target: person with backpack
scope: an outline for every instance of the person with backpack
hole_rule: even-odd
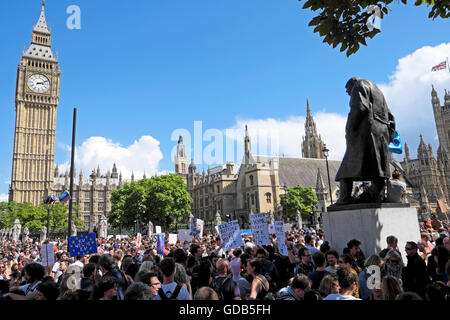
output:
[[[170,257],[166,257],[161,261],[160,266],[161,271],[163,274],[163,283],[159,289],[157,295],[152,300],[191,300],[188,290],[183,286],[179,284],[174,281],[175,268],[176,264],[174,259]]]
[[[105,277],[111,277],[116,278],[117,282],[117,300],[124,300],[124,296],[125,292],[128,287],[128,284],[125,275],[121,271],[116,268],[115,262],[113,256],[110,254],[105,254],[100,257],[98,263],[99,267],[102,274],[102,279]]]
[[[237,283],[233,279],[231,275],[231,269],[230,262],[226,259],[221,259],[217,261],[216,267],[219,274],[211,283],[211,288],[216,292],[218,296],[221,301],[241,300],[239,287]]]

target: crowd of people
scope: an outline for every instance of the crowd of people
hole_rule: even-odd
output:
[[[321,230],[303,229],[286,232],[287,257],[279,253],[275,236],[271,235],[272,244],[267,246],[256,246],[252,235],[243,235],[243,246],[225,252],[221,247],[219,235],[206,235],[189,243],[179,241],[175,244],[165,243],[164,254],[158,254],[150,238],[144,237],[140,246],[137,246],[136,238],[118,239],[97,239],[97,253],[87,256],[71,257],[67,251],[67,240],[54,241],[55,265],[43,267],[40,243],[31,239],[26,242],[2,241],[0,248],[0,300],[221,300],[225,301],[244,300],[415,300],[450,301],[450,248],[449,225],[443,224],[436,230],[430,225],[421,223],[421,239],[412,239],[402,248],[398,248],[398,239],[393,235],[386,238],[386,247],[378,253],[366,257],[361,248],[361,241],[351,238],[343,252],[338,252],[325,238]],[[401,250],[405,253],[406,261],[402,257]]]

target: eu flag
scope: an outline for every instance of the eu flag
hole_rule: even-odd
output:
[[[93,254],[97,253],[96,235],[93,232],[92,234],[88,234],[70,237],[68,239],[68,246],[70,257],[76,257],[80,256]]]

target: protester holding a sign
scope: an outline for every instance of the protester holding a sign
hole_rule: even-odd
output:
[[[241,297],[246,300],[250,296],[257,299],[286,298],[286,293],[297,292],[293,299],[300,299],[318,298],[310,287],[324,289],[330,281],[329,276],[322,277],[329,270],[334,270],[337,275],[346,264],[336,264],[340,256],[332,242],[324,243],[320,249],[326,254],[326,262],[322,253],[315,253],[311,262],[311,251],[306,246],[314,247],[313,237],[323,238],[322,230],[287,230],[281,221],[274,221],[272,234],[269,234],[266,218],[257,214],[252,217],[252,229],[248,231],[241,231],[236,220],[218,226],[218,235],[213,236],[206,233],[201,237],[193,238],[189,235],[190,230],[178,231],[179,241],[174,240],[176,234],[155,234],[153,238],[146,235],[113,237],[97,240],[94,235],[82,235],[64,240],[56,239],[49,244],[45,243],[41,246],[38,239],[29,238],[25,241],[1,240],[0,247],[1,262],[7,269],[0,275],[10,284],[10,291],[0,299],[32,299],[31,293],[39,290],[39,286],[34,288],[39,280],[59,289],[59,299],[99,300],[100,296],[96,294],[106,288],[102,283],[113,277],[117,283],[117,295],[114,291],[115,285],[103,293],[103,299],[122,299],[122,294],[133,281],[140,282],[158,292],[159,281],[157,277],[148,277],[149,272],[156,276],[162,267],[161,262],[165,257],[173,257],[177,262],[173,279],[169,281],[182,283],[191,289],[186,298],[190,295],[195,297],[197,292],[214,283],[217,296],[222,296],[224,292],[235,294],[235,289],[221,288],[220,282],[227,286],[231,278],[230,269],[233,274],[233,278],[238,284]],[[449,242],[447,226],[437,231],[441,234],[429,240],[437,248],[440,268],[445,271],[445,263],[448,263],[448,257],[441,253]],[[423,298],[429,300],[437,299],[437,290],[448,290],[434,280],[436,268],[429,267],[422,276],[428,280],[430,284]],[[364,295],[365,299],[381,299],[390,295],[385,292],[387,288],[374,288],[371,295]],[[41,264],[38,269],[44,270],[38,278],[30,275],[35,273],[29,268],[37,263]],[[401,269],[391,256],[389,261],[391,268]],[[383,270],[372,274],[381,283]],[[405,283],[405,274],[399,271],[396,276]],[[28,280],[30,287],[19,287],[23,280]],[[50,271],[51,264],[55,253],[58,260]],[[421,225],[422,231],[433,232],[425,225]],[[295,283],[291,280],[296,274],[301,283]],[[54,279],[47,277],[43,278],[44,272],[49,275],[54,274]],[[88,289],[88,293],[83,295],[78,289]],[[412,270],[407,276],[418,277]],[[36,297],[38,300],[47,296],[42,292],[43,296]],[[178,299],[184,299],[182,295],[175,295]],[[23,296],[25,288],[29,296]],[[338,293],[338,289],[326,294]],[[68,249],[71,257],[64,252]],[[170,288],[165,293],[171,295]],[[309,244],[303,240],[305,235]],[[26,278],[21,277],[21,270]],[[143,286],[136,284],[133,288]],[[59,278],[57,272],[62,274]],[[279,280],[276,271],[280,276]]]
[[[241,232],[238,221],[236,220],[218,226],[220,236],[223,250],[228,251],[235,248],[243,246]]]
[[[250,216],[250,220],[252,228],[252,230],[256,245],[270,245],[271,243],[269,236],[268,224],[267,223],[265,213],[259,213],[257,214],[251,214]]]

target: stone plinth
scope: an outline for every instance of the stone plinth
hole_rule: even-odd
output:
[[[371,208],[361,208],[350,210],[349,209],[322,213],[323,219],[323,227],[326,239],[332,248],[338,250],[340,255],[350,239],[357,239],[362,242],[361,247],[366,257],[373,254],[377,254],[382,250],[387,247],[386,240],[387,236],[394,235],[399,239],[398,246],[404,261],[406,261],[406,256],[404,250],[405,245],[407,241],[412,241],[417,242],[420,238],[420,229],[416,209],[402,206],[394,207],[396,206],[379,204]]]

